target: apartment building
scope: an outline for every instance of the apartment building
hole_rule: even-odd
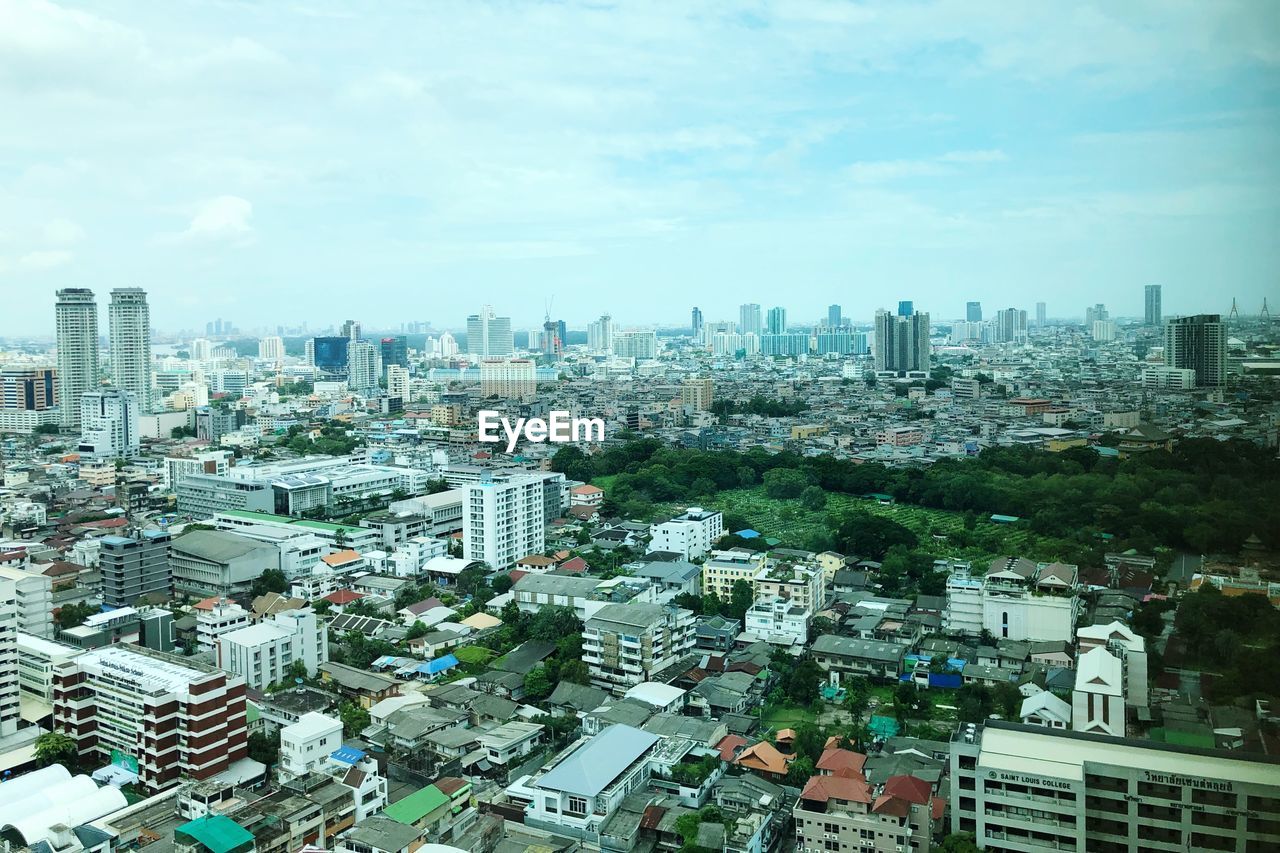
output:
[[[648,550],[677,553],[687,560],[700,558],[712,550],[715,543],[724,533],[723,515],[720,511],[708,510],[697,507],[690,507],[683,513],[669,520],[650,527],[651,542]]]
[[[934,800],[930,784],[910,775],[892,776],[879,786],[868,784],[859,771],[851,769],[861,755],[833,748],[825,752],[820,762],[838,766],[838,772],[824,771],[810,778],[793,808],[797,853],[828,853],[832,851],[855,851],[859,853],[927,853],[932,847]],[[836,756],[848,755],[853,761],[843,762]]]
[[[298,721],[280,729],[280,757],[279,770],[282,778],[300,777],[317,770],[327,763],[330,756],[342,746],[342,722],[337,718],[314,712],[301,715]]]
[[[1096,853],[1127,853],[1134,850],[1198,850],[1265,851],[1280,848],[1280,761],[1274,757],[1178,746],[1152,741],[1110,737],[990,720],[980,727],[969,723],[951,739],[951,831],[975,833],[978,845],[990,853],[1052,849]]]
[[[170,561],[171,537],[167,532],[156,530],[145,530],[132,536],[102,536],[99,564],[102,580],[102,601],[109,607],[134,606],[142,596],[156,594],[167,600],[173,597],[173,579]]]
[[[703,565],[702,580],[702,595],[716,594],[722,601],[729,601],[734,583],[740,580],[752,583],[765,562],[765,554],[733,550],[735,551],[712,551],[709,558]]]
[[[248,754],[244,679],[192,660],[133,646],[117,644],[87,652],[55,666],[53,691],[54,727],[74,737],[82,760],[97,767],[112,761],[113,751],[137,760],[140,786],[153,793],[177,785],[184,776],[201,781],[222,772]]]
[[[822,609],[825,603],[825,573],[820,567],[799,565],[788,561],[779,561],[770,559],[753,577],[753,592],[757,601],[775,598],[783,598],[813,614]]]
[[[52,601],[52,580],[49,576],[6,566],[0,568],[0,580],[10,581],[14,586],[16,629],[27,634],[46,639],[53,638]]]
[[[533,474],[514,474],[498,479],[490,477],[466,487],[463,543],[465,560],[485,563],[494,570],[506,569],[526,555],[541,552],[545,549],[546,503],[544,476]]]
[[[15,586],[13,581],[0,578],[0,740],[16,732],[20,721],[20,683],[18,663],[18,627]]]
[[[221,634],[218,638],[218,666],[240,676],[250,688],[261,691],[271,685],[284,682],[290,677],[289,672],[294,662],[303,661],[309,676],[315,676],[319,666],[328,661],[327,633],[323,622],[310,609],[291,610],[276,614],[272,619]]]
[[[694,617],[691,612],[680,608],[634,602],[606,605],[585,621],[583,632],[583,661],[587,663],[593,684],[620,695],[631,687],[647,681],[694,648]]]

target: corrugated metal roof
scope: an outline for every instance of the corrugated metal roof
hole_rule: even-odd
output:
[[[634,727],[618,724],[606,728],[536,781],[537,787],[586,796],[595,796],[606,788],[627,768],[659,740],[657,736]]]

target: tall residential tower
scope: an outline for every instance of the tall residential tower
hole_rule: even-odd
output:
[[[151,389],[152,369],[149,309],[145,291],[140,288],[117,288],[112,290],[109,308],[109,341],[113,384],[122,390],[132,393],[140,415],[151,412]]]
[[[92,290],[83,288],[66,288],[58,291],[55,311],[58,399],[62,427],[79,428],[81,411],[80,396],[97,387],[98,356],[98,332],[97,309]]]

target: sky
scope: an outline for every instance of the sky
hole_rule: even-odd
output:
[[[51,334],[55,288],[93,287],[103,305],[112,286],[148,289],[155,327],[177,332],[226,316],[243,329],[362,320],[366,328],[394,328],[410,319],[454,329],[486,302],[521,328],[539,325],[547,308],[574,328],[607,311],[620,326],[685,323],[694,304],[711,320],[736,318],[739,302],[785,306],[793,323],[814,321],[835,301],[857,319],[908,298],[938,319],[962,317],[966,300],[982,300],[986,311],[1047,301],[1050,317],[1074,317],[1096,301],[1120,315],[1141,315],[1143,285],[1162,284],[1166,314],[1258,310],[1264,296],[1280,311],[1280,12],[1270,0],[1168,0],[1059,3],[958,0],[853,4],[831,0],[630,2],[169,0],[163,3],[0,1],[0,336]]]

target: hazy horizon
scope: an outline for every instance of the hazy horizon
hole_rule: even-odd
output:
[[[622,326],[683,325],[696,304],[707,320],[736,319],[739,302],[785,306],[793,323],[813,323],[833,301],[858,320],[908,299],[940,320],[963,318],[965,301],[980,300],[986,313],[1046,301],[1050,317],[1074,317],[1101,301],[1117,316],[1141,316],[1145,284],[1162,284],[1165,314],[1239,312],[1251,316],[1280,285],[1280,17],[1269,3],[1170,4],[1162,2],[1020,5],[953,0],[882,4],[791,0],[773,3],[590,4],[398,3],[134,3],[0,0],[0,109],[12,128],[0,141],[0,336],[51,336],[56,288],[92,287],[104,311],[113,286],[148,290],[154,327],[172,334],[224,316],[244,330],[359,320],[370,330],[418,320],[453,329],[486,303],[520,329],[538,325],[553,295],[552,315],[577,328],[606,311]]]

